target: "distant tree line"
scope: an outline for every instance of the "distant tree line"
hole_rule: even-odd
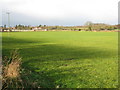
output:
[[[15,25],[15,27],[8,27],[10,28],[6,27],[6,25],[0,27],[3,31],[5,30],[9,30],[7,29],[12,30],[10,29],[19,30],[66,30],[70,31],[68,30],[73,31],[92,31],[97,30],[95,31],[108,30],[113,30],[120,29],[120,24],[116,25],[110,25],[102,23],[93,23],[89,21],[84,24],[86,25],[80,26],[52,26],[42,25],[34,26],[34,27],[27,25],[29,26],[22,25],[18,24],[20,25]]]
[[[31,26],[19,25],[21,24],[17,25],[16,24],[15,29],[22,30],[32,30],[32,27]]]

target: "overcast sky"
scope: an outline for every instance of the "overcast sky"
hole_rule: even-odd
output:
[[[45,25],[43,24],[50,25],[65,25],[63,26],[69,25],[75,26],[73,25],[83,25],[85,22],[90,21],[100,23],[113,24],[117,24],[118,22],[118,1],[120,0],[0,0],[0,15],[2,18],[2,22],[3,24],[7,24],[7,16],[6,12],[10,12],[10,18],[11,24],[12,26],[17,24],[32,25],[41,25],[39,24]]]

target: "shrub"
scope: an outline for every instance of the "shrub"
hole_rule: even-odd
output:
[[[10,88],[21,88],[22,84],[22,80],[20,78],[20,73],[21,67],[20,69],[21,62],[21,58],[18,53],[18,50],[13,50],[15,51],[12,51],[9,58],[7,57],[6,56],[3,60],[3,72],[2,76],[3,74],[2,87],[3,89]]]

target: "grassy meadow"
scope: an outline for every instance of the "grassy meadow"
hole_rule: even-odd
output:
[[[25,84],[29,84],[25,87],[31,87],[31,85],[33,85],[37,87],[50,88],[116,88],[118,84],[118,33],[116,32],[78,32],[70,31],[66,32],[62,31],[57,31],[53,32],[47,31],[49,32],[3,32],[2,35],[3,57],[5,56],[9,56],[10,51],[14,49],[19,49],[20,56],[22,57],[22,77],[21,77],[24,81]]]

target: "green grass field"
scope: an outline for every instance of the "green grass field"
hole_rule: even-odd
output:
[[[19,48],[20,55],[22,56],[22,68],[24,68],[25,75],[21,77],[27,82],[24,83],[29,83],[34,84],[41,87],[48,88],[57,88],[55,87],[64,88],[116,88],[118,85],[118,33],[116,32],[74,32],[70,31],[66,32],[62,32],[58,31],[54,32],[48,32],[12,32],[8,33],[8,32],[2,34],[3,40],[3,56],[9,56],[9,52],[14,49]]]

